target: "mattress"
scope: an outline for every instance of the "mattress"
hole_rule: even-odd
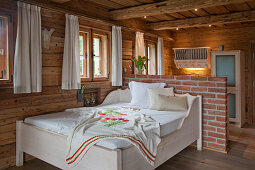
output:
[[[80,114],[71,110],[73,109],[68,109],[64,111],[56,113],[42,115],[30,117],[26,118],[24,122],[38,127],[47,130],[60,134],[68,136],[72,129],[84,118],[84,114]],[[171,133],[177,130],[186,114],[186,112],[170,111],[161,111],[146,109],[141,109],[140,107],[142,113],[152,117],[155,121],[159,122],[160,126],[160,136],[162,137]],[[111,149],[115,149],[129,147],[131,143],[127,141],[119,139],[105,139],[105,140],[98,142],[97,145],[100,146]],[[107,108],[119,106],[134,107],[127,103],[119,103],[103,106],[97,106],[97,108]],[[88,106],[83,108],[78,108],[85,110],[83,111],[89,110]]]

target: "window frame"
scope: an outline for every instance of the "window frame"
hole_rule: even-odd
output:
[[[8,79],[6,80],[0,80],[0,87],[3,88],[9,88],[13,87],[13,82],[14,64],[14,58],[15,44],[16,32],[14,28],[16,28],[16,18],[14,18],[15,14],[14,12],[11,12],[7,10],[6,11],[1,9],[0,14],[0,16],[4,17],[8,19],[8,55]]]
[[[85,60],[89,60],[87,67],[89,68],[87,68],[88,74],[87,72],[88,76],[89,77],[81,77],[81,82],[84,81],[92,81],[92,73],[90,67],[91,69],[91,62],[92,64],[91,57],[91,51],[90,53],[91,49],[90,45],[91,39],[91,30],[82,28],[80,28],[79,33],[79,35],[87,33],[87,37],[88,35],[87,39],[88,41],[87,43],[86,41],[86,46],[87,44],[88,43],[89,49],[89,51],[87,53],[87,59]],[[84,44],[83,48],[84,48],[88,49],[87,48]],[[84,37],[86,37],[85,35]]]
[[[110,79],[110,55],[111,50],[110,41],[111,43],[110,38],[110,33],[107,31],[92,30],[92,35],[93,39],[92,40],[92,45],[94,42],[93,43],[94,36],[99,35],[105,35],[107,38],[107,58],[106,56],[107,61],[106,68],[107,70],[106,77],[95,77],[93,72],[93,80],[98,81],[105,81]],[[92,47],[92,54],[93,58],[92,58],[93,60],[91,61],[94,61],[94,57],[95,57],[93,53],[94,49],[93,48],[93,44]],[[99,48],[102,48],[102,45],[100,45],[101,47]],[[93,66],[93,71],[94,69],[94,64]],[[102,54],[102,51],[101,52]]]
[[[148,51],[149,45],[155,45],[155,75],[158,75],[158,70],[157,66],[158,68],[158,63],[156,62],[158,62],[157,58],[158,60],[157,51],[157,41],[150,40],[146,39],[144,45],[145,43],[145,55],[148,57]],[[150,58],[148,58],[146,64],[147,68],[146,73],[146,75],[150,75],[148,73],[148,67],[149,63],[148,59]]]
[[[107,81],[111,81],[110,73],[111,59],[111,31],[101,30],[80,25],[80,29],[79,32],[88,32],[89,34],[89,50],[90,50],[87,55],[88,55],[89,61],[89,78],[82,78],[81,76],[81,83],[83,84],[87,82],[96,82]],[[94,57],[93,50],[94,52],[93,45],[93,36],[94,34],[105,35],[107,36],[107,63],[106,67],[107,71],[107,76],[105,77],[95,77],[94,74],[94,65],[93,60],[94,62]]]

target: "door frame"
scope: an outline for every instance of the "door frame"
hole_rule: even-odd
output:
[[[244,62],[244,55],[242,51],[238,50],[233,50],[229,51],[212,51],[211,54],[211,64],[212,76],[215,76],[216,78],[216,56],[219,55],[230,55],[235,56],[235,77],[236,75],[235,82],[236,86],[235,87],[229,86],[227,88],[227,93],[230,94],[235,94],[236,96],[236,118],[229,118],[229,121],[232,122],[237,123],[235,124],[239,127],[242,127],[245,123],[245,85]],[[227,115],[228,117],[230,116],[228,115]]]

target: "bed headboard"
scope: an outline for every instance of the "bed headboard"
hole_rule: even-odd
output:
[[[101,105],[107,105],[109,104],[121,102],[126,103],[130,103],[131,99],[131,94],[129,89],[128,88],[124,90],[118,89],[119,90],[115,90],[113,91],[108,94],[105,99]]]

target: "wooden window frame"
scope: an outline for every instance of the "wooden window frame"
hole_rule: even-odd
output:
[[[93,72],[93,81],[110,81],[110,65],[111,59],[110,61],[111,49],[111,43],[110,39],[111,41],[110,35],[111,35],[109,31],[105,31],[93,30],[92,28],[92,44],[95,42],[93,42],[94,36],[99,35],[103,35],[107,36],[107,55],[106,60],[107,58],[106,71],[107,69],[106,77],[95,77]],[[91,56],[92,54],[92,61],[94,61],[94,57],[93,50],[94,52],[93,45],[90,45],[92,46]],[[93,64],[92,71],[94,70],[94,66]],[[99,48],[102,49],[102,46]],[[101,53],[100,55],[102,56]],[[102,50],[101,51],[102,53]]]
[[[89,60],[88,70],[89,72],[89,77],[87,78],[81,78],[81,83],[83,84],[87,82],[96,82],[107,81],[111,81],[110,73],[111,61],[111,33],[110,31],[106,31],[95,29],[80,25],[80,32],[87,32],[89,37],[89,51],[87,54],[87,56]],[[93,40],[94,34],[105,35],[107,36],[107,63],[106,67],[107,71],[106,77],[94,77],[94,67],[93,60],[94,62],[93,45]]]
[[[157,58],[158,60],[157,51],[157,42],[152,40],[145,40],[145,44],[144,42],[145,46],[145,56],[149,57],[148,56],[148,49],[150,44],[155,45],[155,75],[158,75],[158,71],[157,66],[158,68]],[[146,75],[150,75],[148,73],[148,66],[149,62],[147,59],[146,66],[147,66]]]
[[[90,46],[91,39],[91,30],[89,29],[84,28],[80,28],[80,36],[83,33],[87,33],[87,35],[88,37],[85,36],[85,37],[88,41],[89,42],[86,42],[86,46],[84,43],[84,46],[82,47],[87,49],[87,45],[86,47],[87,44],[89,46],[89,51],[87,53],[87,58],[85,59],[86,63],[88,63],[87,67],[89,68],[87,68],[88,74],[87,72],[88,76],[89,77],[81,77],[81,82],[87,82],[92,81],[92,74],[93,74],[91,70],[92,61],[91,60],[91,44]],[[86,61],[87,59],[88,61],[88,62]]]
[[[102,45],[102,38],[100,36],[94,35],[93,36],[93,42],[95,37],[95,39],[99,39],[99,56],[97,56],[93,54],[93,59],[98,58],[100,59],[100,56],[102,56],[102,50],[103,52]],[[100,61],[99,65],[100,69],[102,67],[102,63]],[[94,77],[94,72],[93,75]],[[94,65],[93,66],[94,68]]]
[[[81,77],[81,80],[84,81],[90,81],[92,80],[92,76],[90,70],[90,52],[88,51],[87,50],[88,43],[90,42],[90,30],[83,30],[85,29],[81,30],[80,31],[79,35],[84,37],[82,38],[85,39],[86,39],[86,43],[83,43],[83,52],[84,54],[86,50],[86,52],[85,57],[83,62],[85,63],[85,66],[82,66],[84,67],[82,68],[87,70],[87,73],[88,77]]]
[[[7,80],[0,80],[0,87],[3,88],[13,88],[13,82],[14,64],[14,60],[15,44],[16,32],[14,28],[16,28],[16,18],[13,17],[16,16],[16,13],[8,11],[9,10],[2,10],[1,8],[0,15],[1,16],[8,18],[8,75],[9,73],[8,78]]]

